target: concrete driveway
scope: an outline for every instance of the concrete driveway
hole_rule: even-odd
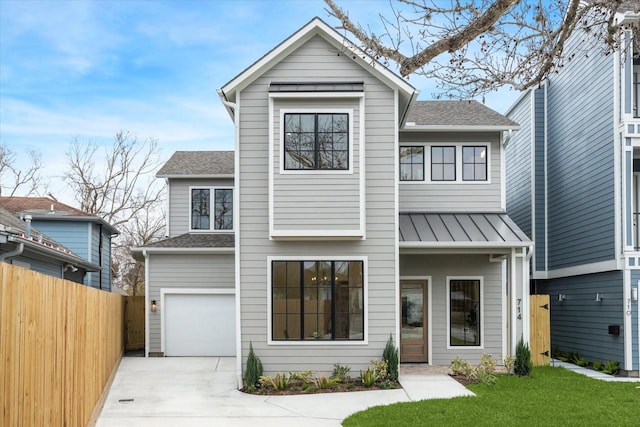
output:
[[[417,374],[401,375],[400,380],[403,390],[391,390],[290,396],[259,396],[244,394],[236,389],[235,376],[236,358],[201,358],[197,357],[181,358],[148,358],[126,357],[122,360],[97,423],[98,427],[145,426],[278,426],[340,426],[342,420],[351,414],[373,406],[430,398],[442,398],[474,394],[445,375],[423,375]]]

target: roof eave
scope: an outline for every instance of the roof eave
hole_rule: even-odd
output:
[[[189,248],[177,247],[132,247],[131,251],[135,253],[142,253],[146,252],[149,253],[172,254],[235,254],[235,248],[231,247],[219,247],[199,248],[193,247]]]
[[[500,249],[529,247],[533,243],[529,241],[507,242],[415,242],[399,242],[399,248],[416,249],[478,249],[483,248],[490,249],[495,248]]]
[[[17,243],[22,243],[30,249],[42,255],[47,258],[64,262],[69,263],[75,266],[81,267],[87,271],[99,271],[102,269],[99,265],[91,263],[60,251],[47,247],[27,239],[17,236],[10,236],[8,240]]]
[[[405,125],[401,130],[402,132],[407,131],[409,132],[418,131],[460,132],[497,131],[516,131],[522,128],[518,125],[463,125],[413,125],[409,126]]]
[[[100,217],[90,216],[65,215],[37,214],[29,214],[32,216],[32,220],[64,221],[81,221],[94,222],[99,223],[108,228],[112,235],[115,234],[121,234],[116,228]]]
[[[233,179],[235,174],[156,174],[156,178],[179,179],[181,178],[186,179]]]

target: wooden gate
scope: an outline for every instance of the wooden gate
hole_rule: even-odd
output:
[[[129,296],[125,298],[125,317],[126,339],[126,350],[137,350],[144,349],[145,345],[145,296]]]
[[[551,349],[550,338],[550,299],[549,295],[530,295],[530,342],[531,358],[534,366],[549,365]]]

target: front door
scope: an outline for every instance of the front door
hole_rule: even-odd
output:
[[[400,280],[401,294],[401,314],[400,349],[400,362],[427,362],[427,305],[427,280]]]

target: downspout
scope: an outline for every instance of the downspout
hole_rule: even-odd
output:
[[[534,245],[532,244],[533,245],[529,245],[527,254],[525,259],[528,263],[530,261],[533,255],[534,249]]]
[[[149,357],[149,308],[149,275],[148,254],[147,250],[143,250],[142,253],[145,260],[145,357]]]
[[[23,251],[24,247],[24,243],[20,242],[19,244],[18,242],[16,249],[10,252],[5,253],[0,255],[0,262],[2,262],[9,258],[21,255]]]
[[[513,134],[513,130],[511,129],[509,129],[506,137],[505,137],[502,146],[506,149],[511,139]]]

